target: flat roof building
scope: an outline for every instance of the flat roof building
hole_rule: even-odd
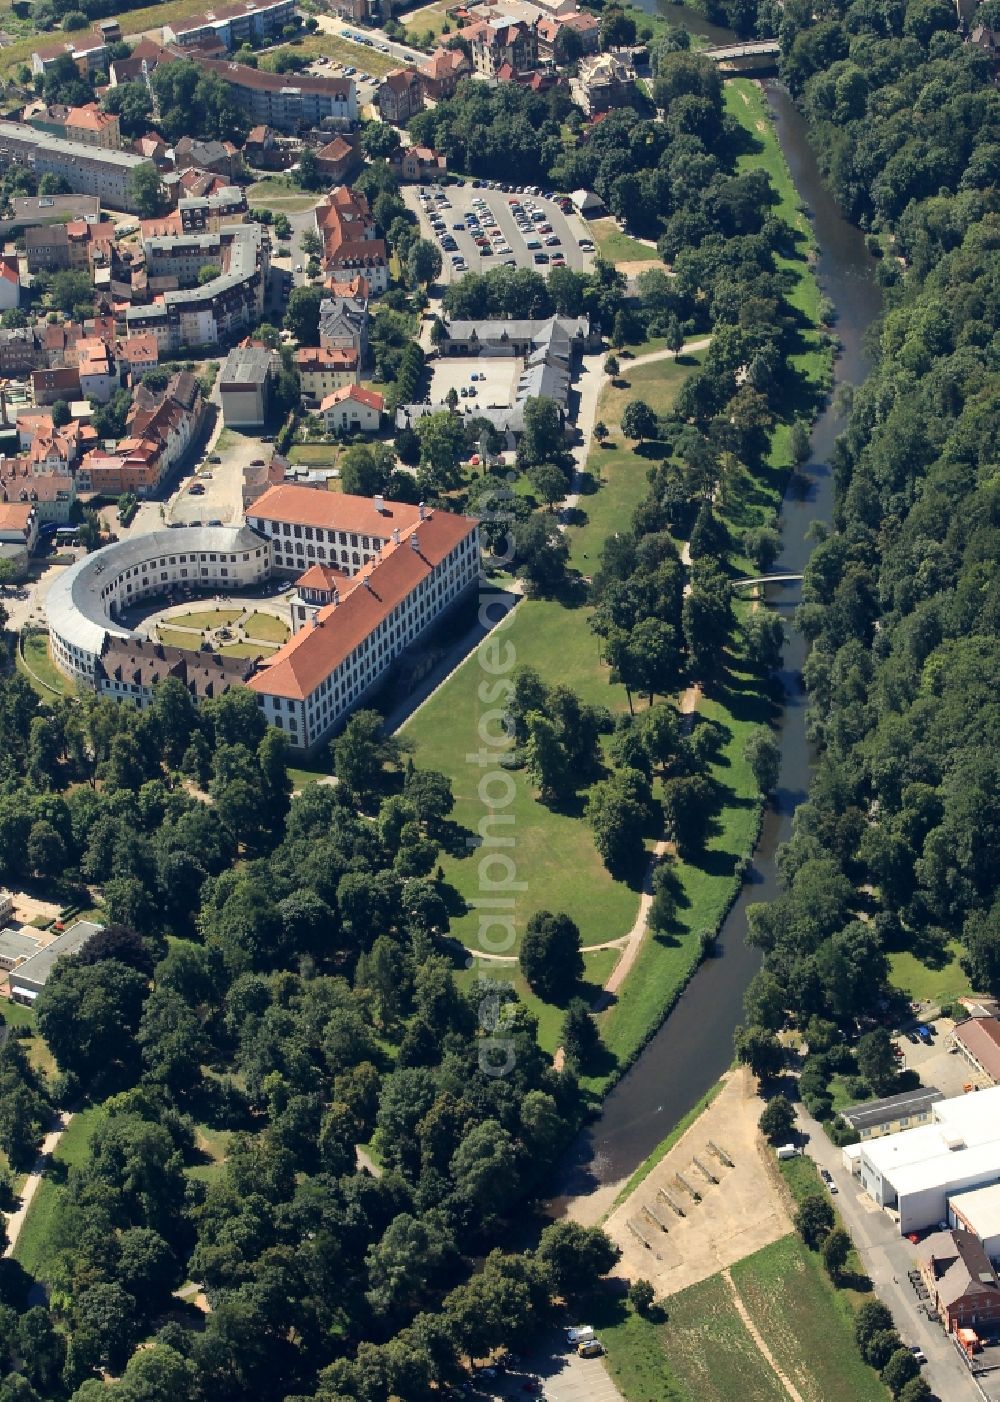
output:
[[[138,169],[151,165],[145,158],[127,152],[86,146],[50,135],[23,123],[0,121],[0,170],[16,164],[28,166],[39,176],[50,173],[64,178],[73,192],[98,196],[102,205],[119,210],[134,211],[136,207],[133,179]]]
[[[840,1116],[857,1134],[859,1140],[863,1141],[928,1123],[932,1120],[932,1106],[944,1098],[943,1093],[934,1088],[920,1087],[918,1089],[848,1107],[840,1112]]]
[[[898,1216],[900,1232],[906,1234],[946,1220],[947,1200],[958,1191],[1000,1182],[1000,1086],[975,1094],[940,1100],[932,1104],[932,1123],[862,1143],[858,1172],[864,1189],[878,1205],[893,1210]]]
[[[266,423],[270,406],[271,390],[278,361],[274,353],[262,347],[240,346],[230,351],[220,374],[219,387],[224,422],[229,427],[256,429],[262,428]]]
[[[948,1222],[951,1227],[963,1229],[973,1234],[980,1242],[990,1260],[1000,1259],[1000,1183],[953,1195],[948,1202]]]
[[[38,952],[39,940],[31,935],[23,928],[8,927],[0,930],[0,970],[9,972]]]
[[[71,925],[65,932],[22,963],[11,973],[9,981],[11,1001],[31,1005],[43,989],[55,966],[60,959],[78,952],[103,926],[90,921],[80,920]]]

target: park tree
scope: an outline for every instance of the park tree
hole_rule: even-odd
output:
[[[568,754],[560,736],[558,727],[549,716],[538,712],[531,712],[525,719],[527,739],[524,751],[526,767],[538,786],[542,802],[552,804],[563,798],[572,787],[572,773]]]
[[[802,1199],[796,1211],[794,1220],[796,1228],[807,1246],[813,1250],[820,1250],[834,1225],[834,1214],[832,1206],[825,1195],[818,1193],[811,1193]]]
[[[880,1372],[901,1345],[901,1339],[894,1327],[888,1329],[876,1331],[869,1336],[861,1349],[862,1356],[869,1365]]]
[[[383,735],[383,719],[377,712],[364,710],[352,714],[341,735],[332,742],[331,749],[335,773],[342,784],[361,804],[370,804],[383,785],[385,766],[398,760],[399,744],[391,737]]]
[[[316,346],[319,341],[319,310],[323,295],[322,289],[313,287],[295,287],[290,294],[284,322],[285,326],[300,346]]]
[[[409,249],[406,259],[407,280],[412,288],[426,287],[439,277],[442,269],[442,257],[437,245],[423,239],[418,239]]]
[[[561,500],[567,490],[567,478],[562,469],[553,463],[539,463],[529,469],[528,476],[533,488],[551,512],[556,502]]]
[[[769,794],[777,784],[780,771],[780,749],[772,732],[766,727],[760,726],[751,731],[744,744],[743,757],[749,765],[762,794]]]
[[[764,610],[759,610],[752,613],[745,621],[743,627],[743,644],[748,663],[759,673],[768,674],[779,668],[784,640],[784,629],[781,619],[777,614]]]
[[[87,967],[69,959],[58,963],[36,1002],[39,1027],[61,1070],[71,1070],[85,1083],[99,1072],[118,1065],[128,1074],[139,1070],[136,1037],[148,988],[148,981],[141,973],[111,958]]]
[[[568,1005],[561,1029],[560,1040],[566,1059],[571,1065],[584,1071],[590,1067],[601,1043],[596,1024],[586,1003],[582,998],[573,998]]]
[[[734,1035],[734,1046],[738,1060],[749,1067],[752,1073],[763,1081],[770,1080],[779,1074],[784,1065],[784,1052],[774,1033],[764,1028],[749,1026],[737,1026]]]
[[[524,521],[518,524],[514,537],[513,565],[519,577],[525,580],[533,591],[543,595],[554,593],[565,579],[565,571],[569,556],[569,548],[564,534],[548,513],[534,512]]]
[[[772,1144],[786,1144],[795,1128],[795,1109],[785,1096],[779,1095],[770,1099],[760,1117],[759,1124],[761,1131]]]
[[[629,1301],[636,1313],[644,1317],[648,1317],[652,1310],[655,1298],[655,1291],[651,1282],[642,1277],[631,1282],[628,1293]]]
[[[618,876],[634,869],[641,858],[643,850],[643,838],[649,815],[620,774],[611,779],[600,781],[591,789],[587,805],[587,815],[594,832],[595,845],[609,871]]]
[[[877,1028],[861,1036],[858,1045],[856,1055],[859,1073],[867,1081],[876,1097],[890,1093],[896,1084],[897,1074],[897,1062],[894,1045],[886,1028]]]
[[[908,1383],[919,1375],[920,1365],[909,1349],[901,1346],[894,1352],[881,1370],[881,1378],[896,1399]]]
[[[891,1312],[880,1300],[871,1297],[860,1304],[854,1318],[854,1334],[855,1340],[863,1356],[870,1339],[875,1333],[893,1329],[894,1324]]]
[[[542,396],[527,399],[523,408],[524,428],[517,447],[517,464],[523,470],[541,463],[557,461],[564,450],[564,427],[562,417],[558,407],[552,399]]]
[[[636,35],[636,24],[631,15],[621,8],[612,6],[604,10],[600,28],[600,43],[603,50],[626,47],[635,43]]]
[[[822,1250],[824,1265],[833,1283],[839,1283],[847,1263],[852,1246],[851,1237],[843,1227],[834,1227],[829,1233],[823,1243]]]
[[[620,1255],[619,1249],[600,1226],[584,1226],[567,1218],[543,1228],[535,1254],[550,1279],[553,1293],[572,1301],[592,1295],[601,1280],[613,1269]]]
[[[622,433],[630,439],[641,441],[645,439],[655,438],[658,430],[658,425],[655,413],[645,401],[638,399],[627,402],[622,411],[620,421]]]
[[[560,1003],[565,1001],[584,972],[584,965],[580,947],[580,932],[575,922],[562,912],[554,914],[543,910],[535,913],[528,920],[520,949],[520,966],[528,983],[536,993],[546,1001]]]
[[[754,527],[744,532],[743,545],[745,553],[761,573],[768,573],[779,555],[781,542],[779,533],[771,527]]]

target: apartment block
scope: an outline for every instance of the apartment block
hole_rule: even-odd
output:
[[[84,147],[79,143],[48,135],[22,123],[0,121],[0,170],[16,164],[28,166],[38,177],[48,173],[63,177],[74,192],[98,197],[102,205],[118,210],[135,211],[133,178],[137,170],[149,164],[141,157],[124,151]]]

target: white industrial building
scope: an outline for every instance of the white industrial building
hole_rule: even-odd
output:
[[[957,1194],[951,1197],[948,1204],[948,1224],[954,1230],[960,1229],[969,1231],[979,1240],[991,1261],[1000,1260],[1000,1183]]]
[[[949,1199],[964,1190],[1000,1183],[1000,1086],[988,1090],[937,1102],[932,1108],[932,1123],[855,1145],[845,1160],[872,1200],[897,1215],[902,1235],[921,1230],[947,1220]]]

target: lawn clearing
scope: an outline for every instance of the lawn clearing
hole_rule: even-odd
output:
[[[320,467],[336,467],[343,449],[339,445],[332,443],[296,443],[290,449],[288,455],[289,461],[295,466]],[[338,479],[332,479],[337,485],[332,490],[339,490]]]
[[[220,655],[246,659],[271,656],[277,649],[273,646],[254,642],[235,642],[222,645],[217,649]]]
[[[422,44],[429,34],[436,38],[453,28],[453,22],[448,15],[448,8],[454,8],[453,0],[435,0],[435,2],[415,10],[404,16],[398,16],[406,31],[404,42],[414,42],[418,39]]]
[[[339,34],[334,35],[320,31],[316,33],[277,47],[260,56],[259,66],[260,70],[275,71],[274,63],[279,54],[293,54],[305,58],[311,62],[320,57],[328,57],[346,66],[353,66],[361,73],[367,73],[374,77],[380,77],[402,66],[399,59],[390,54],[382,54],[373,48],[355,43]],[[296,75],[289,72],[286,80],[292,84],[296,81]]]
[[[199,633],[192,631],[185,631],[160,625],[156,631],[159,641],[165,645],[174,647],[191,652],[199,652],[201,640]]]
[[[195,629],[202,632],[230,624],[240,617],[243,609],[218,609],[196,610],[188,613],[171,616],[169,622],[174,627]]]
[[[588,221],[590,235],[594,240],[598,254],[606,261],[615,264],[623,262],[644,261],[658,263],[662,262],[655,248],[647,246],[623,232],[613,216]]]
[[[582,815],[582,797],[559,813],[536,800],[532,783],[525,771],[509,772],[509,779],[491,781],[485,801],[478,792],[483,773],[497,773],[494,762],[485,772],[474,760],[482,745],[478,727],[493,703],[480,699],[481,683],[494,685],[475,653],[403,727],[402,734],[414,744],[414,764],[444,772],[452,779],[457,802],[452,818],[462,830],[460,854],[442,855],[445,876],[470,902],[483,894],[483,880],[496,879],[497,871],[480,876],[481,859],[463,843],[476,837],[503,790],[513,792],[513,800],[502,810],[515,843],[509,851],[519,885],[511,913],[518,938],[528,917],[540,908],[566,912],[579,924],[583,945],[602,943],[627,933],[638,907],[638,893],[610,876],[596,850],[589,826]],[[514,650],[517,664],[534,667],[549,684],[564,683],[585,701],[620,711],[628,706],[623,687],[609,684],[609,670],[598,658],[598,639],[590,632],[588,607],[568,608],[553,600],[526,600],[517,606],[502,635]],[[480,947],[479,916],[472,911],[452,921],[452,934],[472,948]],[[490,942],[500,937],[497,925],[485,932]],[[489,746],[490,755],[499,755],[504,747]],[[495,947],[492,952],[513,953],[516,949]]]
[[[853,1311],[850,1293],[837,1290],[830,1281],[819,1254],[810,1252],[794,1233],[748,1257],[732,1268],[732,1278],[749,1314],[779,1366],[807,1402],[884,1402],[889,1394],[876,1375],[862,1360],[853,1339]]]
[[[249,187],[247,191],[248,205],[253,209],[273,207],[279,212],[289,214],[305,212],[313,207],[317,201],[317,195],[301,192],[299,188],[284,178],[273,176],[258,181]]]
[[[74,695],[74,685],[56,668],[49,651],[49,635],[44,632],[25,632],[16,651],[16,668],[25,675],[35,691],[44,699],[51,701],[54,696]]]
[[[54,1233],[59,1201],[64,1191],[63,1184],[68,1168],[83,1165],[88,1155],[91,1134],[106,1116],[103,1106],[91,1106],[74,1115],[56,1148],[50,1173],[40,1184],[31,1205],[16,1244],[13,1256],[25,1270],[40,1280],[46,1280],[58,1249]]]
[[[946,957],[939,967],[925,962],[912,952],[908,951],[889,954],[890,982],[905,992],[912,1001],[946,1004],[972,992],[970,983],[960,964],[962,945],[953,939],[945,947]]]
[[[248,638],[268,642],[283,643],[288,639],[291,630],[288,624],[273,615],[254,611],[243,625],[243,631]]]

